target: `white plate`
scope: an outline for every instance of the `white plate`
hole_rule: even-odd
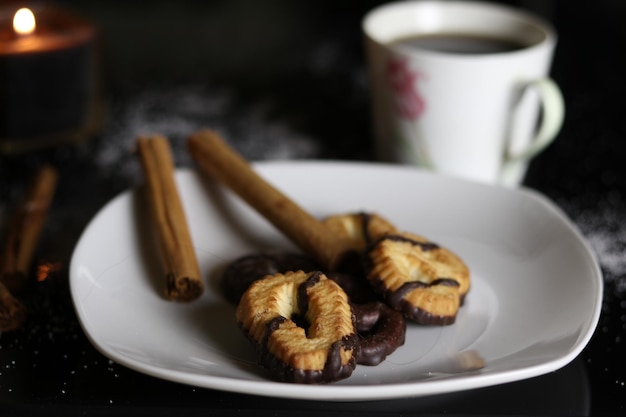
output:
[[[236,326],[233,307],[221,297],[215,286],[222,267],[239,256],[266,248],[294,249],[292,245],[259,215],[226,190],[190,170],[179,170],[176,177],[203,273],[207,280],[207,289],[200,299],[188,304],[169,302],[162,297],[164,281],[155,249],[144,199],[138,190],[128,190],[111,201],[93,219],[78,242],[70,267],[71,293],[80,322],[94,346],[115,362],[149,375],[202,387],[267,396],[336,401],[385,399],[450,392],[515,381],[556,370],[574,359],[588,342],[599,318],[602,293],[602,277],[596,260],[573,225],[550,201],[532,191],[500,188],[433,175],[409,167],[353,163],[319,162],[276,162],[255,164],[260,174],[316,216],[359,211],[375,211],[390,219],[400,228],[422,234],[458,253],[471,268],[473,285],[454,325],[443,327],[408,326],[406,343],[377,367],[358,366],[350,378],[333,384],[313,386],[272,382],[256,364],[252,348]],[[476,351],[487,364],[482,370],[464,373],[455,365],[457,352]]]

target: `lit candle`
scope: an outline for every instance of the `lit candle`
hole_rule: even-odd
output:
[[[99,57],[96,48],[96,32],[94,27],[84,20],[61,9],[49,6],[39,9],[0,9],[0,152],[13,153],[42,148],[69,142],[79,141],[95,133],[100,126],[102,111],[102,101],[100,95]]]

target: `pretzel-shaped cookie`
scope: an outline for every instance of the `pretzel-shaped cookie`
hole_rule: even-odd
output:
[[[418,235],[401,232],[389,221],[375,213],[351,213],[331,216],[325,219],[323,223],[332,228],[334,232],[350,241],[352,250],[356,253],[367,253],[366,267],[368,279],[373,289],[393,308],[403,313],[408,318],[421,324],[429,324],[444,325],[453,323],[470,285],[469,271],[461,259],[448,250],[437,245]]]
[[[240,327],[257,349],[259,361],[278,381],[315,384],[332,382],[349,377],[355,368],[358,348],[353,314],[345,292],[334,282],[318,271],[312,272],[296,271],[283,274],[276,274],[254,282],[242,297],[236,311],[236,317]]]
[[[355,319],[355,326],[358,338],[358,345],[357,364],[376,366],[405,342],[406,323],[402,314],[383,303],[379,301],[366,279],[347,274],[330,272],[326,274],[327,278],[338,284],[344,291],[348,297]],[[224,294],[229,301],[237,305],[242,296],[252,283],[274,274],[297,270],[311,271],[319,268],[311,258],[303,254],[287,252],[273,251],[246,255],[236,259],[225,268],[220,284]]]
[[[374,366],[380,363],[389,355],[393,353],[396,349],[404,344],[406,331],[406,322],[401,313],[393,309],[384,303],[377,301],[361,304],[354,304],[353,309],[356,319],[356,328],[360,338],[359,343],[359,349],[357,359],[357,363],[363,365]]]
[[[404,232],[403,233],[387,235],[374,244],[368,252],[369,271],[368,278],[372,286],[386,301],[390,306],[402,312],[408,318],[421,324],[438,325],[454,324],[459,307],[470,287],[470,276],[468,268],[460,258],[450,251],[418,235]]]

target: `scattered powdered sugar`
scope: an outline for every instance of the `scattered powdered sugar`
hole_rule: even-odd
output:
[[[615,241],[612,237],[613,235],[604,231],[596,231],[594,230],[587,235],[587,239],[595,251],[599,258],[599,261],[603,269],[612,277],[616,277],[624,273],[626,269],[626,259],[623,248],[625,241]]]
[[[615,289],[620,293],[626,292],[626,218],[621,211],[609,205],[606,206],[600,205],[597,210],[584,212],[574,219],[596,255],[599,263],[603,271],[605,281],[615,284]]]
[[[271,100],[247,101],[238,99],[229,89],[199,85],[160,87],[143,90],[135,95],[124,99],[121,104],[113,104],[109,110],[108,125],[105,130],[105,136],[100,138],[94,161],[99,170],[132,178],[136,177],[140,170],[133,152],[137,136],[158,133],[168,137],[178,166],[186,166],[192,163],[185,149],[185,141],[189,134],[206,127],[217,131],[245,157],[251,160],[315,158],[320,154],[318,141],[292,128],[287,120],[269,116],[272,108]]]

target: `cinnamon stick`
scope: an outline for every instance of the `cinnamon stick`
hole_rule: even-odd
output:
[[[284,194],[258,175],[252,168],[249,163],[228,146],[217,133],[208,129],[204,129],[190,136],[187,143],[190,154],[201,170],[223,183],[254,208],[302,250],[312,256],[328,269],[336,269],[342,260],[343,256],[348,250],[349,244],[336,236],[320,221],[307,212]]]
[[[0,280],[8,290],[14,293],[21,291],[26,284],[27,277],[45,220],[56,189],[58,174],[55,168],[49,165],[44,165],[37,172],[31,182],[22,202],[17,208],[9,226],[6,243],[2,257],[3,261],[0,273]]]
[[[139,137],[137,141],[139,155],[145,178],[147,195],[150,206],[163,261],[166,282],[165,295],[169,300],[190,301],[199,297],[203,291],[203,285],[200,270],[196,256],[183,207],[174,178],[174,164],[168,140],[165,137],[158,135]]]
[[[25,321],[28,313],[26,307],[16,298],[12,294],[6,286],[0,281],[0,332],[6,332],[18,329]]]

